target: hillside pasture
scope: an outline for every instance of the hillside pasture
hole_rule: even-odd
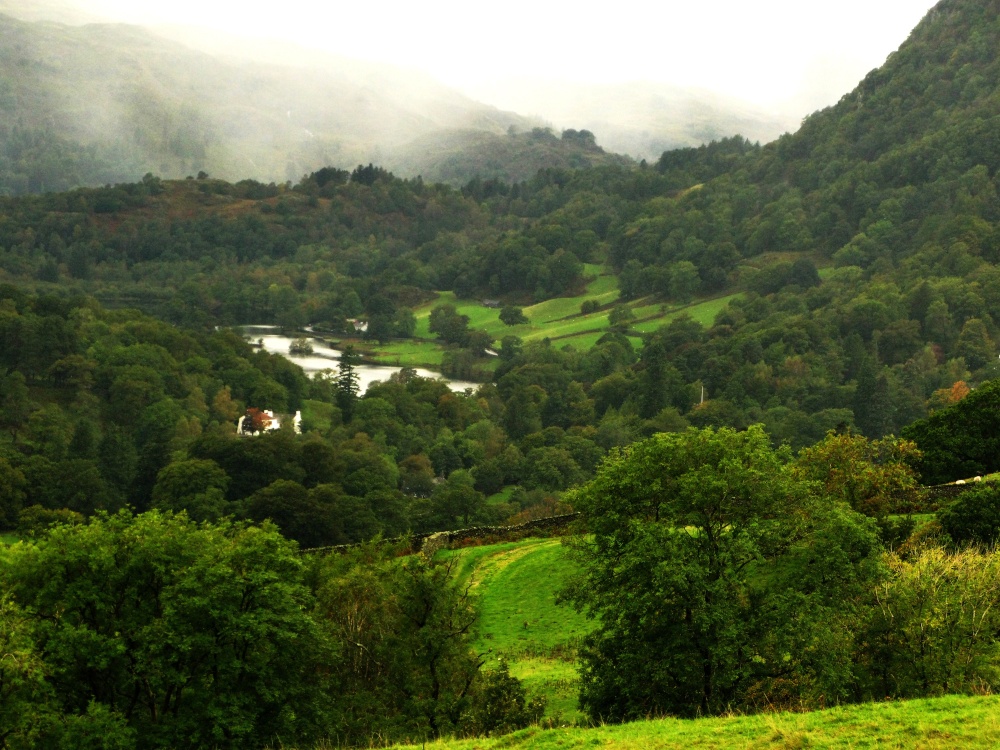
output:
[[[576,569],[566,549],[558,539],[530,539],[519,542],[474,547],[439,553],[455,559],[455,575],[460,585],[467,586],[478,599],[480,617],[475,648],[486,657],[488,665],[503,660],[507,661],[511,674],[523,680],[529,695],[544,695],[547,700],[546,716],[557,721],[574,721],[582,717],[577,706],[578,682],[575,659],[577,644],[592,626],[591,621],[571,608],[556,602],[556,595]]]
[[[429,328],[430,312],[440,304],[452,304],[458,313],[468,317],[470,329],[484,330],[494,337],[497,347],[504,336],[514,335],[526,342],[539,342],[547,339],[559,347],[570,345],[582,352],[594,346],[599,339],[611,329],[608,317],[619,296],[617,276],[600,272],[600,266],[588,264],[587,269],[590,280],[582,294],[555,298],[522,308],[528,323],[508,327],[499,320],[500,309],[484,305],[482,300],[457,299],[453,292],[440,292],[436,299],[414,310],[417,324],[413,338],[375,346],[369,342],[364,345],[378,361],[399,366],[440,368],[445,351]],[[630,326],[630,340],[638,349],[642,344],[641,335],[651,333],[681,315],[686,314],[705,327],[710,327],[719,313],[729,302],[743,295],[738,293],[677,306],[649,297],[626,303],[633,311],[636,322]],[[589,300],[598,302],[601,307],[595,312],[584,314],[580,312],[582,303]]]

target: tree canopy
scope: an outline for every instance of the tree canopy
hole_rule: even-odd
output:
[[[760,426],[743,432],[708,429],[658,435],[609,456],[591,481],[570,496],[590,535],[575,545],[584,570],[568,597],[598,619],[598,627],[583,644],[581,704],[593,719],[623,720],[667,713],[684,716],[716,713],[751,705],[763,695],[804,702],[847,695],[852,687],[849,652],[860,598],[880,574],[878,536],[871,522],[845,505],[820,494],[813,484],[793,478],[788,453],[774,450]]]

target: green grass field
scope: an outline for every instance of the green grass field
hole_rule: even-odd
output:
[[[508,502],[514,493],[516,488],[515,486],[507,486],[500,491],[487,497],[485,501],[487,505],[493,505]]]
[[[551,539],[531,539],[526,541],[467,548],[440,553],[457,559],[456,575],[461,584],[469,586],[479,601],[480,617],[476,650],[487,655],[489,663],[505,658],[512,674],[522,680],[529,695],[544,695],[547,700],[546,716],[555,721],[574,722],[582,717],[577,706],[578,678],[575,663],[575,646],[592,625],[589,620],[569,607],[556,603],[556,593],[575,569],[560,541]]]
[[[412,339],[396,341],[384,344],[368,344],[375,359],[384,364],[400,366],[440,368],[443,358],[444,350],[434,342],[423,339]]]
[[[393,747],[439,750],[499,750],[507,747],[528,750],[570,750],[574,748],[613,748],[617,750],[790,750],[818,749],[839,750],[951,750],[955,748],[986,750],[1000,747],[1000,696],[946,696],[929,699],[854,705],[809,712],[768,712],[747,716],[732,716],[697,719],[654,719],[624,724],[587,727],[576,705],[579,680],[572,654],[574,646],[592,624],[573,610],[555,603],[555,593],[574,569],[559,539],[530,539],[440,552],[439,557],[455,561],[454,577],[478,597],[481,614],[476,648],[491,661],[506,657],[512,674],[521,679],[530,695],[546,695],[547,709],[544,723],[552,728],[531,727],[502,737],[435,741],[419,745]]]
[[[499,309],[486,307],[481,300],[458,300],[452,292],[442,292],[433,300],[414,310],[417,323],[413,339],[374,346],[369,341],[363,345],[374,359],[389,365],[440,368],[444,351],[429,329],[430,311],[439,304],[453,304],[459,314],[468,316],[470,328],[485,330],[498,342],[506,335],[516,335],[527,343],[548,339],[557,347],[570,346],[582,351],[589,349],[610,329],[608,314],[619,296],[617,276],[603,273],[602,266],[587,263],[585,274],[590,279],[583,293],[574,296],[554,298],[521,309],[529,322],[514,326],[507,326],[499,320]],[[717,298],[696,301],[687,305],[665,304],[651,297],[628,303],[637,317],[630,338],[636,347],[642,346],[641,334],[650,333],[682,314],[687,314],[706,327],[711,326],[718,313],[732,300],[741,295],[735,294]],[[580,312],[582,302],[589,300],[597,301],[602,306],[598,311],[584,315]]]
[[[667,310],[656,318],[641,321],[633,326],[634,330],[644,333],[650,332],[664,325],[680,315],[687,313],[694,320],[706,327],[711,327],[716,317],[729,302],[742,296],[742,294],[733,294]],[[645,317],[637,311],[637,317]],[[650,308],[642,308],[646,310]]]
[[[1000,747],[1000,697],[945,696],[940,698],[850,706],[806,713],[767,713],[758,715],[687,720],[665,719],[591,728],[566,727],[546,730],[531,728],[500,738],[431,742],[422,747],[438,750],[490,750],[502,748],[537,750],[584,748],[614,748],[618,750],[727,750],[797,750],[801,749],[858,750],[881,750],[918,748],[922,750],[985,750]]]

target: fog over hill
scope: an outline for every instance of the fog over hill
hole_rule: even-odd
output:
[[[737,133],[764,142],[795,126],[794,118],[776,117],[759,108],[705,92],[655,85],[629,84],[535,86],[521,114],[477,101],[422,72],[383,62],[351,58],[277,39],[251,39],[202,27],[172,24],[150,28],[114,23],[94,23],[100,14],[62,0],[0,1],[0,101],[0,192],[17,193],[135,180],[147,172],[177,178],[203,171],[230,180],[294,181],[326,164],[347,168],[372,161],[400,174],[461,184],[474,176],[521,180],[543,167],[578,167],[622,162],[605,150],[654,160],[665,149],[696,144]],[[596,139],[560,139],[562,129],[593,131]],[[553,136],[535,132],[538,127],[552,127]]]
[[[763,144],[797,128],[804,115],[836,101],[888,48],[893,28],[908,29],[926,0],[887,0],[868,7],[865,26],[850,25],[850,36],[837,36],[852,15],[851,0],[840,8],[788,9],[778,0],[766,0],[755,11],[721,0],[711,8],[655,10],[649,21],[666,23],[653,47],[638,31],[620,34],[627,6],[599,22],[590,14],[567,16],[539,3],[531,26],[511,26],[519,8],[488,18],[475,8],[457,14],[435,1],[420,11],[387,1],[380,15],[370,8],[326,9],[291,1],[279,11],[252,2],[236,8],[225,0],[143,7],[110,0],[0,0],[0,28],[5,48],[0,53],[0,192],[17,193],[136,179],[148,171],[170,178],[205,172],[231,180],[294,181],[319,167],[375,162],[400,174],[460,184],[475,176],[520,180],[545,167],[577,167],[616,163],[610,152],[653,161],[664,151],[739,134]],[[595,140],[559,139],[562,130],[591,131]],[[537,127],[550,127],[555,138],[530,136]]]
[[[487,100],[517,111],[547,119],[558,128],[584,128],[597,134],[601,145],[610,151],[629,155],[637,159],[655,160],[666,150],[695,146],[737,134],[762,143],[770,142],[782,134],[797,129],[799,117],[786,110],[772,112],[758,105],[706,90],[645,81],[621,83],[573,83],[539,80],[510,80],[484,87],[482,96]]]
[[[175,178],[202,171],[229,179],[298,180],[303,174],[328,164],[349,166],[363,162],[383,162],[385,152],[419,136],[449,128],[472,128],[494,133],[529,129],[539,123],[471,100],[425,78],[389,66],[339,61],[331,57],[305,61],[310,67],[269,64],[206,54],[138,27],[116,24],[61,25],[49,22],[26,22],[0,15],[0,93],[5,105],[0,116],[0,137],[4,145],[0,174],[7,192],[63,189],[74,185],[133,180],[148,171]]]

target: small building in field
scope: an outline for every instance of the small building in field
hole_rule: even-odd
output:
[[[251,407],[238,421],[237,428],[237,434],[243,436],[253,436],[280,429],[284,423],[290,420],[295,434],[301,434],[301,411],[296,411],[294,415],[277,415],[271,410],[262,410]]]
[[[350,318],[346,321],[351,324],[353,328],[356,333],[366,333],[369,325],[368,321],[358,319]]]

